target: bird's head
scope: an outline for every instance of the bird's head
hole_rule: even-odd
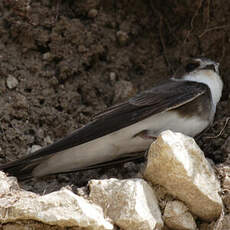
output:
[[[205,72],[207,73],[207,71],[211,73],[212,72],[217,74],[218,76],[219,74],[219,63],[213,61],[207,58],[202,57],[200,58],[192,58],[186,59],[185,64],[182,65],[176,72],[174,76],[174,78],[179,79],[183,78],[188,75],[193,75]]]
[[[214,104],[216,105],[220,99],[222,93],[223,87],[223,82],[219,74],[219,63],[213,61],[207,58],[201,57],[203,58],[193,58],[191,59],[177,71],[173,78],[176,79],[180,80],[193,81],[205,84],[209,86],[212,95]]]
[[[198,71],[203,70],[211,70],[218,74],[219,74],[219,63],[213,61],[207,58],[201,57],[203,58],[194,58],[189,61],[185,66],[185,71],[187,74],[189,73]]]

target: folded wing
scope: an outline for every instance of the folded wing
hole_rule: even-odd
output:
[[[126,127],[157,113],[170,110],[176,108],[185,104],[208,92],[209,94],[209,88],[205,84],[188,81],[178,81],[170,80],[165,83],[143,92],[123,103],[111,107],[96,116],[94,120],[83,127],[77,130],[70,135],[56,142],[33,153],[18,160],[0,166],[0,170],[5,170],[11,174],[22,175],[30,174],[31,171],[44,160],[56,153],[64,150],[90,141]]]

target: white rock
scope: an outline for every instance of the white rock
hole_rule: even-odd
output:
[[[50,52],[46,52],[47,53],[44,53],[42,58],[44,59],[42,60],[51,60],[52,58],[52,54]]]
[[[205,220],[211,220],[215,219],[220,215],[222,208],[222,201],[218,193],[220,190],[220,186],[219,182],[216,178],[214,171],[208,162],[205,158],[203,153],[195,142],[193,138],[184,135],[179,133],[174,133],[171,131],[164,131],[159,136],[155,142],[151,146],[148,155],[148,160],[144,175],[145,178],[155,184],[159,184],[166,188],[168,192],[183,201],[189,207],[190,211]]]
[[[217,167],[218,173],[222,180],[222,188],[227,190],[230,191],[230,166],[227,160],[224,164],[221,164],[217,165]],[[226,190],[225,193],[226,195]]]
[[[14,76],[10,75],[9,74],[6,80],[6,84],[9,89],[13,89],[14,88],[18,85],[18,81]]]
[[[27,151],[27,154],[29,154],[33,153],[42,148],[40,145],[32,145],[31,149],[30,146]]]
[[[8,182],[7,177],[2,173],[0,176],[0,186],[4,186],[5,189],[1,189],[0,200],[0,223],[5,223],[14,222],[20,220],[34,220],[42,222],[47,224],[60,226],[65,227],[77,226],[77,227],[90,229],[97,230],[103,230],[113,229],[113,226],[109,220],[105,219],[102,208],[75,194],[68,189],[64,188],[59,191],[55,192],[42,196],[13,187],[12,186],[13,184],[9,183],[7,188],[3,181]]]
[[[106,179],[104,180],[91,180],[89,183],[90,193],[89,198],[95,203],[103,207],[104,213],[110,217],[120,228],[127,230],[140,230],[160,229],[164,226],[161,218],[161,214],[158,205],[154,192],[150,186],[144,180],[140,179],[129,179],[125,180],[111,179]]]
[[[225,189],[226,189],[230,190],[230,177],[229,176],[225,176],[223,179],[222,183],[222,187]]]
[[[12,189],[19,189],[18,182],[17,184],[17,179],[14,177],[7,177],[4,173],[0,171],[0,197],[6,194],[11,192]]]
[[[168,227],[172,229],[189,230],[195,230],[196,228],[196,224],[194,219],[190,212],[189,213],[188,209],[182,202],[175,200],[176,201],[171,201],[167,202],[164,212],[163,218],[164,218],[165,223]]]
[[[95,18],[96,17],[98,13],[97,9],[90,9],[88,13],[88,17],[91,18]]]
[[[40,145],[32,145],[30,152],[32,153],[42,148]]]
[[[50,136],[46,136],[44,139],[44,141],[46,145],[50,144],[54,143],[53,142]]]
[[[110,76],[109,74],[110,78],[110,81],[113,82],[116,80],[116,73],[114,72],[110,72]]]

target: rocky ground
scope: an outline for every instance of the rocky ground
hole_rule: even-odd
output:
[[[220,70],[225,84],[222,99],[218,106],[216,118],[212,127],[198,138],[198,143],[209,158],[213,159],[215,163],[228,162],[228,154],[230,150],[230,129],[229,114],[230,110],[229,95],[230,82],[229,78],[230,70],[229,66],[230,54],[230,5],[228,0],[200,0],[183,2],[172,0],[163,1],[105,0],[1,0],[0,5],[0,146],[0,164],[22,157],[28,153],[34,145],[44,146],[70,133],[77,128],[90,121],[93,115],[111,105],[124,100],[139,91],[150,87],[160,80],[164,79],[173,74],[186,57],[193,56],[205,56],[220,62]],[[126,178],[135,176],[143,163],[132,162],[109,169],[101,169],[49,177],[44,180],[23,182],[22,186],[27,189],[39,193],[47,193],[56,190],[65,185],[81,186],[86,184],[89,178],[107,178],[111,177]]]

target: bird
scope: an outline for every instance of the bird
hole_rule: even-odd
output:
[[[92,121],[63,138],[53,143],[17,160],[1,165],[0,169],[9,174],[15,176],[20,180],[31,178],[36,178],[54,174],[65,173],[84,170],[106,166],[114,164],[118,162],[129,161],[143,157],[143,153],[148,149],[151,144],[160,133],[165,130],[171,130],[175,132],[180,132],[186,135],[193,137],[199,134],[213,123],[217,105],[221,98],[223,87],[223,82],[219,73],[219,63],[204,57],[199,58],[192,58],[186,65],[182,65],[176,73],[170,78],[148,90],[142,92],[121,103],[108,108],[104,111],[96,115]]]

